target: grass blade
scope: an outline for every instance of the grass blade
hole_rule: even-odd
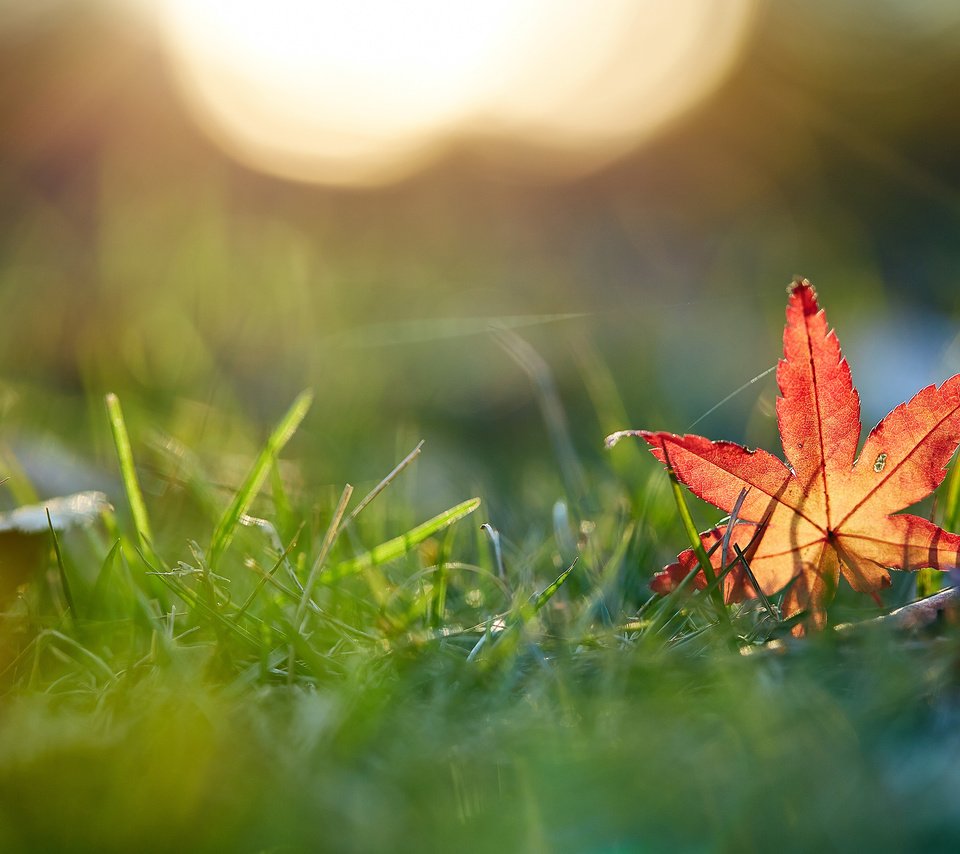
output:
[[[650,617],[644,632],[644,638],[656,637],[666,624],[680,613],[680,603],[687,595],[697,574],[695,571],[691,571],[677,583],[673,590],[664,596],[656,596],[645,604],[642,610],[645,611],[653,603]],[[707,555],[708,559],[720,545],[719,541],[713,545]]]
[[[168,573],[159,570],[150,563],[146,555],[140,551],[139,556],[154,576],[177,596],[192,610],[203,614],[212,623],[223,627],[245,640],[253,649],[259,651],[260,645],[259,640],[236,622],[228,618],[195,592]]]
[[[485,523],[479,527],[488,537],[491,543],[498,577],[502,580],[506,581],[506,571],[503,556],[501,535],[497,529],[489,523]]]
[[[208,567],[213,571],[232,540],[242,517],[246,513],[260,489],[278,455],[293,435],[307,413],[312,402],[312,392],[306,391],[298,396],[290,408],[272,432],[230,505],[221,518],[213,534],[207,558]]]
[[[58,537],[52,521],[49,509],[45,509],[50,533],[53,539],[53,543],[56,557],[60,580],[67,607],[74,619],[78,617],[73,597],[67,576],[62,553]]]
[[[353,487],[346,483],[326,533],[319,553],[312,567],[304,587],[302,596],[297,608],[295,620],[295,628],[301,627],[312,592],[331,548],[342,528],[342,523],[346,508],[353,491]]]
[[[129,436],[118,397],[110,392],[105,398],[108,417],[118,457],[121,476],[141,548],[145,550],[151,550],[152,534],[146,507],[135,469]]]
[[[516,608],[511,615],[498,617],[488,621],[483,634],[469,653],[466,660],[471,663],[476,660],[489,641],[495,640],[494,652],[501,660],[509,655],[515,648],[521,630],[543,607],[555,594],[566,581],[578,563],[578,558],[542,591],[531,596],[529,600]],[[494,634],[494,628],[499,624],[497,631]]]
[[[944,513],[944,524],[948,530],[954,531],[960,522],[960,488],[960,454],[956,454],[947,479]]]
[[[117,538],[102,562],[101,567],[96,577],[91,598],[92,602],[99,605],[104,601],[113,584],[113,579],[116,572],[116,565],[119,559],[121,547],[121,541]]]
[[[385,490],[396,477],[418,457],[422,450],[425,440],[420,440],[416,447],[387,474],[361,501],[348,516],[346,524],[351,523],[379,494]]]
[[[960,523],[960,479],[960,454],[955,454],[943,489],[944,497],[943,525],[947,530],[955,531]],[[922,568],[916,574],[916,594],[918,598],[925,598],[932,595],[940,590],[942,585],[942,575],[940,571],[928,568]]]
[[[545,589],[536,595],[532,603],[532,608],[534,614],[540,611],[545,604],[550,600],[565,582],[577,565],[579,558],[573,560],[573,563],[565,570]]]
[[[322,576],[322,581],[326,583],[396,559],[401,557],[425,540],[475,511],[481,504],[480,498],[474,498],[459,504],[415,527],[404,534],[390,540],[352,559],[338,563]]]
[[[767,596],[763,591],[752,570],[747,560],[743,551],[738,544],[734,543],[734,548],[738,560],[749,579],[762,605],[769,615],[775,622],[779,622],[780,618],[779,614],[775,611]]]
[[[684,496],[679,480],[674,471],[664,448],[665,457],[672,490],[678,511],[684,528],[699,564],[709,585],[716,581],[716,575],[693,520]],[[726,611],[723,600],[723,594],[719,586],[715,586],[711,593],[718,612],[725,621],[730,622]]]
[[[688,539],[709,586],[715,582],[717,577],[712,566],[684,497],[680,482],[670,462],[669,455],[664,447],[664,460],[674,498],[682,524]],[[640,430],[621,430],[606,437],[605,442],[606,449],[611,449],[622,439],[628,437],[643,437]],[[729,616],[724,605],[722,592],[718,585],[712,588],[711,594],[722,621],[729,624]]]
[[[517,334],[505,329],[494,329],[493,333],[501,347],[528,376],[547,431],[560,467],[560,472],[568,497],[575,507],[579,508],[588,492],[586,475],[576,452],[570,431],[567,417],[561,401],[553,375],[547,363],[531,345]]]

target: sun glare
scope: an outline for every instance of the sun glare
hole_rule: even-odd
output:
[[[293,178],[338,184],[379,183],[410,173],[451,137],[474,136],[523,143],[553,155],[547,160],[608,158],[631,146],[711,90],[734,61],[751,20],[755,0],[603,0],[595,5],[563,0],[484,0],[483,4],[453,0],[271,0],[165,0],[162,22],[166,48],[187,101],[203,129],[229,152],[255,168]]]

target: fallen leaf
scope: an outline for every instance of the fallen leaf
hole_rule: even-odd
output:
[[[725,525],[700,535],[715,572],[736,563],[735,544],[742,550],[759,587],[768,597],[788,586],[783,605],[784,618],[806,611],[806,620],[795,627],[794,634],[803,634],[806,625],[821,628],[826,624],[826,609],[842,576],[857,591],[871,594],[879,602],[878,591],[891,583],[888,569],[949,569],[960,565],[960,537],[919,516],[896,513],[930,495],[944,479],[947,464],[960,442],[960,374],[938,386],[928,386],[889,413],[869,434],[858,457],[860,403],[847,362],[808,281],[802,279],[791,286],[784,337],[784,357],[778,364],[777,379],[781,394],[776,409],[785,462],[763,450],[749,450],[735,443],[664,432],[629,431],[647,440],[654,454],[696,495],[730,513],[742,491],[748,489],[724,550]],[[692,571],[699,572],[694,582],[702,589],[707,581],[691,548],[656,576],[651,585],[656,592],[667,593]],[[748,574],[738,562],[722,581],[726,603],[757,596]]]

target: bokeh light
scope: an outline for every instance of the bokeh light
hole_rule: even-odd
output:
[[[196,122],[229,153],[257,169],[291,178],[334,184],[376,184],[411,173],[451,141],[464,138],[499,143],[498,151],[538,163],[544,171],[559,172],[595,167],[629,150],[715,88],[735,62],[755,14],[755,0],[607,0],[601,4],[558,3],[547,0],[489,0],[483,4],[421,0],[398,4],[388,0],[237,2],[225,0],[166,0],[161,20],[166,50]]]

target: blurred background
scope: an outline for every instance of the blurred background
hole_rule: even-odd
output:
[[[206,461],[244,459],[301,388],[314,387],[318,402],[289,454],[302,456],[303,488],[339,490],[339,483],[376,481],[421,438],[427,440],[417,495],[433,509],[482,492],[492,517],[544,515],[579,469],[607,465],[602,436],[619,426],[685,430],[743,384],[772,367],[779,355],[786,287],[795,273],[813,280],[850,359],[869,423],[922,386],[960,371],[960,240],[960,6],[942,1],[605,0],[595,4],[518,0],[466,4],[421,0],[227,2],[223,0],[2,0],[0,20],[0,450],[8,472],[25,471],[41,494],[110,485],[112,458],[101,402],[105,391],[120,393],[137,440],[161,448],[172,436]],[[774,379],[767,374],[698,423],[696,431],[779,449],[773,417]],[[173,482],[170,465],[141,451],[150,491],[159,495]],[[216,475],[236,484],[244,464]]]

